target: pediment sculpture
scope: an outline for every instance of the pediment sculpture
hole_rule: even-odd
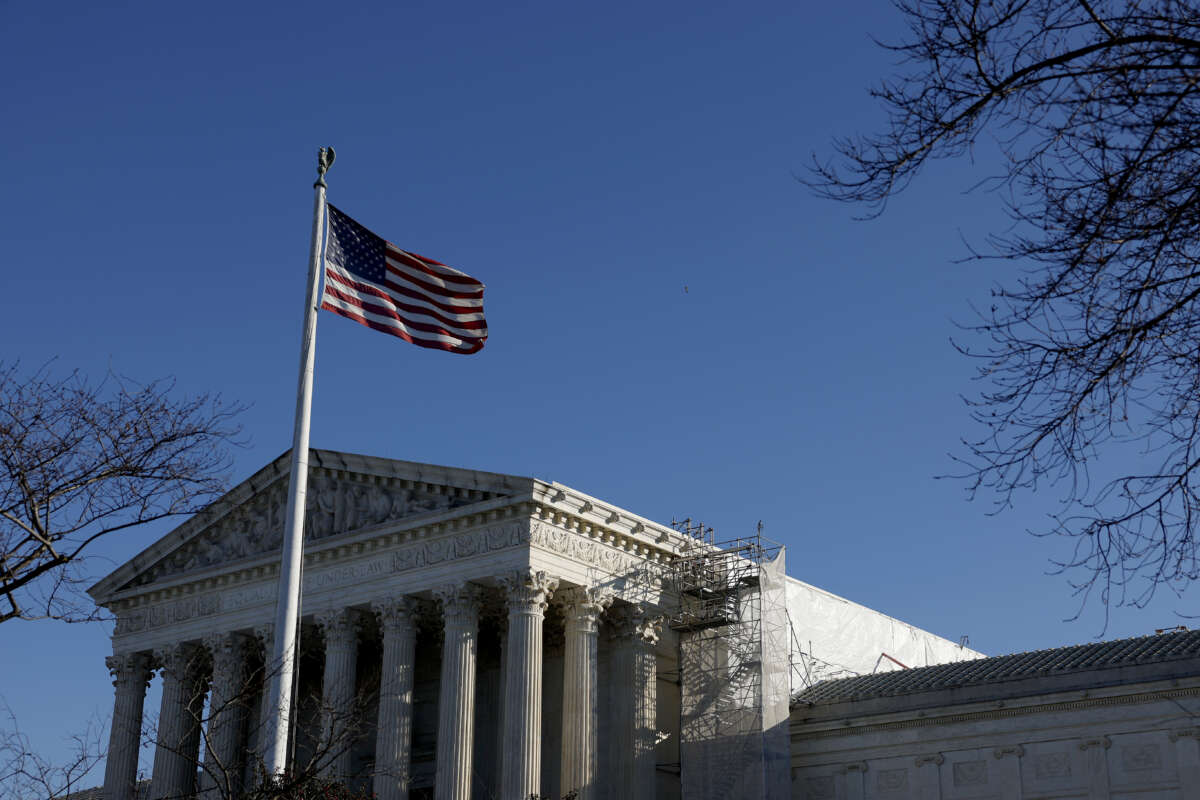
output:
[[[187,542],[140,574],[125,587],[146,585],[168,577],[236,562],[280,549],[285,525],[287,481],[280,480],[205,527]],[[336,478],[326,474],[315,474],[310,481],[306,498],[305,541],[311,542],[408,517],[448,510],[474,502],[466,498],[372,482]]]

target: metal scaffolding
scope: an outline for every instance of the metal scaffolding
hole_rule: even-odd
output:
[[[668,595],[675,603],[669,614],[669,626],[679,634],[681,698],[680,757],[683,796],[690,798],[756,798],[780,800],[789,796],[787,720],[790,689],[790,625],[787,614],[783,547],[762,537],[760,527],[754,535],[717,542],[712,529],[685,519],[673,526],[687,537],[687,543],[673,560],[668,572]]]

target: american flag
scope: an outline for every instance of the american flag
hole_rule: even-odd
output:
[[[402,250],[373,233],[332,205],[328,205],[329,232],[325,252],[325,285],[321,307],[376,330],[396,336],[419,346],[466,354],[478,352],[489,336],[483,310],[483,284],[474,278],[434,260]]]

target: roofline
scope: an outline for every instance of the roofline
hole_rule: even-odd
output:
[[[836,725],[839,731],[851,736],[858,727],[873,725],[881,717],[907,718],[914,714],[923,718],[934,708],[938,714],[952,714],[952,709],[984,703],[997,708],[1004,708],[1023,700],[1082,692],[1085,698],[1099,692],[1143,684],[1164,683],[1172,687],[1192,679],[1200,679],[1200,657],[1189,656],[1156,662],[1096,666],[1072,672],[1015,677],[968,685],[926,689],[906,694],[812,703],[793,701],[790,706],[791,727]]]
[[[97,604],[103,602],[123,584],[189,540],[210,524],[216,521],[258,493],[290,474],[290,448],[255,472],[88,588],[87,592]],[[534,486],[541,482],[534,478],[379,457],[310,447],[309,469],[322,469],[388,477],[396,477],[466,489],[473,489],[508,495],[525,494],[532,496]]]

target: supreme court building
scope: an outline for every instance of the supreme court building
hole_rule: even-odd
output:
[[[559,484],[527,478],[313,449],[310,459],[298,684],[292,740],[293,762],[373,790],[381,800],[424,797],[516,800],[577,790],[588,800],[735,796],[732,789],[711,788],[724,777],[714,749],[688,751],[688,719],[736,720],[764,741],[786,728],[789,693],[824,678],[974,659],[978,653],[788,577],[779,588],[787,630],[782,653],[738,654],[726,646],[703,668],[724,676],[710,696],[689,695],[680,641],[696,641],[698,627],[671,626],[668,567],[696,541],[684,533]],[[271,651],[289,463],[285,453],[94,586],[89,593],[117,618],[111,659],[115,698],[103,795],[114,800],[149,798],[235,797],[261,764],[264,654]],[[768,675],[780,657],[788,674],[783,685],[783,719],[743,715],[721,686],[737,685],[746,663]],[[782,770],[786,793],[789,767],[785,751],[756,757],[763,773]],[[139,776],[138,753],[144,736],[156,741],[151,774]],[[143,709],[151,680],[162,681],[161,707]]]

